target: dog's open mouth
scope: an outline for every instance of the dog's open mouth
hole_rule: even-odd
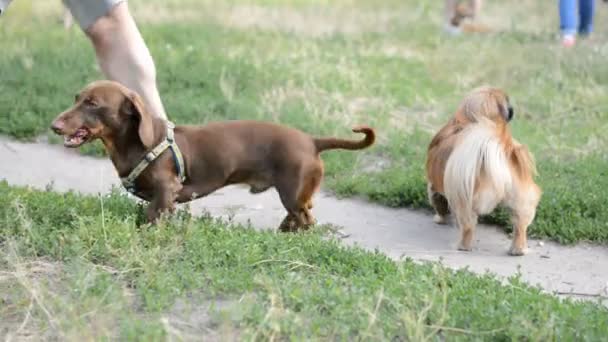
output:
[[[89,139],[90,135],[90,131],[86,128],[82,127],[84,128],[79,128],[74,134],[70,135],[65,135],[64,138],[64,146],[69,147],[77,147],[83,144]]]

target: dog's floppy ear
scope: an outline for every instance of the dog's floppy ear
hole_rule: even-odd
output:
[[[136,116],[139,120],[138,133],[140,139],[145,148],[151,148],[154,142],[154,131],[152,121],[152,119],[146,109],[142,99],[138,94],[132,91],[127,91],[123,94],[125,95],[123,105],[122,104],[123,111],[130,115]]]
[[[506,94],[502,94],[500,95],[495,97],[496,103],[497,101],[497,106],[503,119],[507,122],[511,120],[513,113],[509,103],[508,98]]]
[[[484,101],[484,97],[482,93],[478,91],[475,91],[466,96],[461,105],[457,113],[457,117],[463,117],[466,121],[474,123],[475,122],[479,122],[485,116],[487,112],[486,105]]]

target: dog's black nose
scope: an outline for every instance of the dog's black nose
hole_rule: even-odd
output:
[[[512,107],[508,107],[508,116],[507,120],[509,121],[513,118],[514,114],[513,108]]]
[[[61,135],[63,131],[65,125],[63,121],[57,120],[52,123],[51,128],[55,133]]]

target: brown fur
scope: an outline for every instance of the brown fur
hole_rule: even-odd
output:
[[[444,195],[446,187],[445,180],[446,165],[452,153],[472,127],[486,127],[493,131],[494,140],[498,141],[508,163],[512,181],[512,187],[504,197],[499,198],[500,202],[509,207],[513,211],[514,238],[510,253],[514,255],[521,255],[525,253],[526,245],[526,231],[533,218],[541,193],[540,189],[533,180],[536,170],[533,157],[525,147],[512,138],[508,125],[513,113],[507,94],[498,88],[483,87],[471,92],[460,105],[454,116],[433,138],[428,148],[426,167],[426,174],[428,185],[429,199],[436,212],[435,219],[436,223],[445,223],[449,208],[454,212],[461,230],[461,240],[459,248],[465,250],[471,250],[474,225],[480,212],[469,212],[462,208],[485,208],[492,205],[485,202],[484,192],[491,188],[492,181],[482,167],[475,182],[473,199],[477,201],[475,205],[468,206],[464,203],[449,203]],[[471,155],[471,163],[475,162],[476,155]]]
[[[365,138],[359,141],[330,138],[314,138],[298,130],[272,123],[252,121],[229,121],[212,123],[202,126],[176,126],[175,138],[184,158],[187,178],[183,184],[179,182],[171,152],[166,151],[146,168],[136,181],[137,196],[150,202],[147,212],[149,221],[155,221],[161,213],[173,210],[175,202],[181,203],[205,196],[229,184],[242,183],[250,185],[250,193],[259,193],[275,186],[288,213],[280,227],[281,231],[292,231],[309,226],[315,221],[310,212],[312,205],[312,197],[319,188],[323,175],[323,164],[319,155],[323,150],[336,149],[358,150],[373,145],[375,138],[374,130],[365,126],[356,127],[352,131],[365,134]],[[80,129],[86,129],[89,135],[79,146],[97,138],[101,139],[120,177],[126,177],[149,150],[166,138],[166,125],[164,121],[148,114],[140,97],[132,91],[115,82],[107,81],[96,81],[84,88],[76,98],[76,103],[54,120],[52,127],[55,132],[68,137],[72,136]]]
[[[456,6],[454,12],[450,21],[453,26],[460,26],[463,21],[468,18],[475,18],[477,14],[474,8],[469,1],[459,1]]]
[[[450,9],[449,3],[445,5],[451,13],[448,13],[448,23],[454,27],[459,27],[463,32],[472,33],[486,33],[491,31],[491,28],[487,26],[474,21],[478,14],[478,8],[476,8],[475,4],[470,1],[457,1],[456,5]],[[466,22],[467,18],[472,22]]]

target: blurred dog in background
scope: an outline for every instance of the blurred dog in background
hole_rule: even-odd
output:
[[[489,27],[480,24],[475,21],[481,9],[482,4],[482,0],[445,0],[445,28],[449,33],[456,34],[463,32],[488,32],[490,31]]]

